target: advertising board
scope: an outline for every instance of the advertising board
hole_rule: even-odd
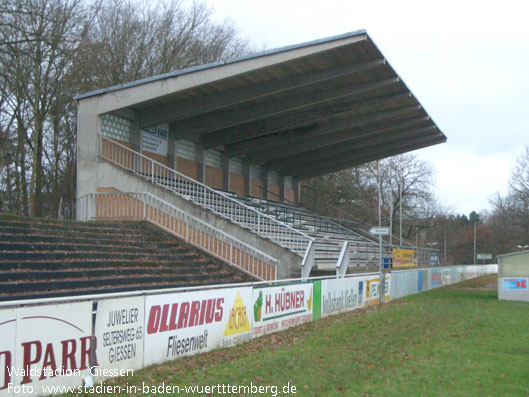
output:
[[[141,147],[142,151],[146,151],[164,156],[167,156],[168,142],[168,134],[169,128],[168,124],[164,124],[146,129],[141,129]]]
[[[4,396],[13,395],[14,392],[7,387],[14,382],[13,369],[15,366],[16,358],[15,354],[16,322],[16,309],[4,309],[0,311],[0,396]]]
[[[97,339],[97,353],[99,368],[95,372],[98,382],[119,372],[114,370],[118,369],[131,370],[140,369],[143,365],[144,320],[145,296],[103,300],[97,303],[95,327],[95,335]]]
[[[366,291],[365,294],[365,301],[367,305],[372,305],[380,303],[379,298],[379,280],[380,280],[379,276],[369,276],[365,278]],[[384,301],[386,302],[390,300],[390,275],[386,273],[385,280],[385,292]]]
[[[234,288],[146,296],[145,309],[145,323],[144,366],[182,357],[205,352],[216,348],[229,346],[246,341],[252,338],[252,314],[250,310],[252,302],[252,288],[248,287]]]
[[[417,251],[408,249],[397,249],[395,248],[392,250],[393,254],[393,268],[415,267],[419,265],[418,264]]]
[[[88,302],[68,303],[57,305],[44,305],[16,308],[16,321],[12,315],[15,310],[2,315],[1,333],[4,337],[6,332],[14,337],[14,344],[2,342],[2,362],[10,362],[11,366],[3,371],[2,387],[7,384],[8,388],[3,388],[2,391],[11,392],[15,395],[47,395],[52,393],[45,388],[62,385],[67,386],[82,386],[84,378],[90,375],[90,367],[97,364],[97,356],[91,353],[94,341],[91,336],[92,326],[92,303]]]
[[[527,290],[528,288],[528,278],[503,278],[502,280],[503,290]]]
[[[451,284],[451,280],[450,269],[442,269],[441,273],[442,275],[442,285],[444,286],[449,285]]]
[[[438,266],[440,265],[440,261],[439,252],[437,251],[432,251],[430,255],[430,266]]]
[[[364,299],[359,296],[360,291],[364,292],[363,288],[360,290],[360,283],[364,283],[363,278],[359,277],[351,278],[346,278],[322,280],[321,299],[321,316],[324,317],[331,315],[349,311],[362,307]]]
[[[297,325],[307,322],[312,321],[314,300],[313,295],[313,287],[312,283],[303,283],[301,284],[289,285],[274,287],[254,288],[253,293],[253,315],[254,319],[253,328],[253,336],[257,337],[268,333],[275,332]]]

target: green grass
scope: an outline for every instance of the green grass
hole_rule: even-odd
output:
[[[450,395],[529,395],[529,303],[498,301],[496,289],[486,288],[497,281],[494,275],[400,299],[383,306],[332,317],[298,327],[285,332],[269,335],[237,347],[174,361],[135,372],[134,377],[109,380],[107,384],[140,384],[209,385],[221,383],[236,385],[253,384],[282,386],[289,382],[297,388],[297,395]]]

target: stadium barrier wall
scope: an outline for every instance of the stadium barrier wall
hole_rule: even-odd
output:
[[[84,392],[83,385],[93,392],[105,379],[122,375],[132,375],[133,371],[154,364],[219,348],[232,346],[274,332],[324,317],[378,304],[379,274],[363,274],[336,278],[316,278],[305,280],[286,280],[245,284],[103,295],[30,301],[4,302],[0,307],[0,396],[13,396],[19,394],[45,395],[54,394],[52,387],[65,386],[75,387],[77,392]],[[385,301],[398,298],[498,271],[496,265],[469,265],[446,268],[394,271],[385,276]]]

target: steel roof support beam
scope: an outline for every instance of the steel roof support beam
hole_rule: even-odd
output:
[[[438,131],[436,125],[432,125],[427,127],[409,130],[400,131],[389,133],[385,133],[369,134],[368,138],[365,135],[356,137],[348,141],[301,153],[297,155],[291,156],[275,161],[266,162],[264,167],[270,169],[288,170],[294,164],[301,167],[305,164],[310,164],[317,160],[324,160],[329,157],[338,158],[341,154],[359,150],[364,148],[368,148],[374,145],[380,145],[391,142],[427,136],[431,135],[434,131]]]
[[[277,116],[291,112],[305,109],[305,108],[336,100],[345,100],[356,95],[385,87],[391,85],[396,84],[401,80],[397,77],[387,79],[377,80],[365,83],[326,89],[315,90],[308,94],[305,92],[301,92],[279,97],[277,100],[272,100],[262,103],[221,110],[213,113],[200,115],[196,117],[178,121],[174,123],[174,129],[177,136],[182,137],[198,134],[205,134],[251,122]]]
[[[438,133],[429,136],[399,141],[389,145],[382,146],[377,144],[360,150],[352,151],[344,155],[338,156],[331,156],[325,159],[321,159],[310,164],[304,164],[304,166],[292,167],[281,172],[284,175],[293,175],[303,179],[336,171],[342,169],[369,162],[377,159],[391,156],[413,150],[433,144],[433,142],[443,142],[447,139],[442,134]]]
[[[381,134],[407,130],[422,127],[428,127],[434,124],[429,121],[429,117],[425,117],[397,120],[376,125],[370,125],[366,127],[355,128],[354,122],[346,128],[342,128],[338,130],[331,130],[325,134],[306,139],[300,139],[294,143],[278,146],[271,149],[262,150],[252,155],[247,156],[248,161],[252,163],[273,162],[288,158],[315,150],[320,151],[331,145],[340,144],[346,144],[351,141]]]
[[[368,156],[360,157],[356,160],[346,164],[345,163],[324,169],[318,169],[307,172],[297,178],[301,180],[307,179],[319,176],[364,164],[374,161],[397,155],[428,147],[446,142],[446,138],[442,138],[414,145],[407,146]]]
[[[342,163],[327,167],[318,169],[318,168],[303,173],[303,175],[298,177],[301,180],[319,176],[364,164],[374,161],[424,148],[446,142],[446,137],[435,139],[421,143],[405,146],[378,153],[359,157],[356,159],[346,163]]]
[[[159,124],[171,122],[180,119],[196,116],[205,112],[209,112],[240,104],[249,101],[319,83],[351,74],[368,70],[385,64],[385,59],[381,58],[375,60],[310,72],[269,81],[265,84],[258,83],[245,85],[244,88],[239,87],[223,91],[184,99],[180,99],[168,104],[151,106],[140,111],[141,127],[143,128]]]
[[[202,141],[206,148],[209,148],[234,143],[281,131],[312,124],[316,122],[323,122],[336,117],[345,116],[352,113],[364,111],[374,106],[391,106],[402,107],[403,105],[396,105],[390,102],[409,97],[409,93],[396,94],[374,97],[373,98],[341,103],[331,106],[303,111],[278,117],[244,124],[237,127],[232,127],[202,136]],[[381,112],[381,109],[376,109],[375,112]],[[362,117],[363,115],[351,116],[354,117]]]
[[[399,117],[407,114],[420,112],[420,105],[406,107],[401,109],[372,112],[366,115],[349,118],[337,119],[333,119],[301,128],[281,131],[271,135],[259,137],[225,146],[225,152],[228,156],[233,157],[244,155],[248,156],[265,152],[269,153],[273,150],[313,138],[317,140],[321,140],[321,135],[323,135],[353,127],[361,127],[383,122],[392,117]],[[421,113],[421,119],[426,120],[430,118]],[[388,123],[391,126],[395,125],[392,121]],[[401,94],[403,99],[407,94]]]

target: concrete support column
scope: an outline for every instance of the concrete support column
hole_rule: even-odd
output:
[[[285,179],[283,175],[281,175],[280,178],[279,182],[280,190],[280,196],[279,198],[281,202],[285,202]]]
[[[245,160],[243,160],[243,175],[245,179],[245,197],[249,197],[251,193],[251,172],[249,163]]]
[[[205,184],[205,153],[204,149],[202,145],[197,145],[196,150],[197,148],[197,153],[198,173],[198,181],[204,184]]]
[[[131,144],[132,144],[135,151],[140,152],[141,152],[141,141],[140,124],[140,120],[139,116],[137,112],[135,112],[134,116],[131,122],[131,129],[130,133],[131,139]]]
[[[226,191],[230,191],[230,168],[229,170],[230,161],[229,157],[222,153],[221,162],[221,167],[223,174],[223,189]]]
[[[168,135],[168,146],[167,151],[168,151],[167,155],[168,163],[169,167],[175,169],[176,171],[176,165],[177,167],[176,160],[175,150],[176,148],[176,142],[174,133],[171,133],[171,131],[169,128]]]
[[[300,186],[300,182],[297,178],[293,180],[293,185],[295,192],[295,196],[296,204],[298,204],[298,206],[301,202],[300,192],[301,192]]]
[[[269,171],[267,170],[265,170],[263,177],[263,190],[264,188],[263,194],[263,198],[268,199],[269,199]]]

